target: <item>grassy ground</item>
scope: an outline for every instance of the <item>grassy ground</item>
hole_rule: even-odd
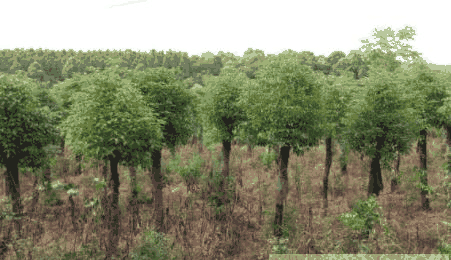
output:
[[[300,157],[290,153],[289,170],[289,193],[284,212],[284,240],[279,242],[280,246],[273,246],[272,228],[277,184],[276,163],[265,165],[260,156],[267,150],[263,147],[256,147],[250,155],[245,147],[232,145],[231,168],[238,197],[232,203],[225,222],[216,222],[214,207],[211,202],[213,196],[208,189],[208,178],[199,178],[214,172],[212,161],[220,157],[221,145],[217,145],[212,151],[204,148],[200,156],[204,161],[196,164],[192,154],[199,154],[198,145],[188,145],[177,149],[176,155],[180,157],[180,161],[172,161],[169,150],[163,150],[163,164],[169,181],[163,191],[165,208],[166,232],[163,237],[149,231],[152,224],[151,210],[152,202],[151,193],[152,187],[149,172],[138,169],[137,176],[141,191],[139,196],[141,203],[137,230],[133,231],[132,224],[133,216],[129,201],[131,191],[129,169],[119,166],[120,180],[121,232],[119,250],[122,256],[116,259],[166,259],[204,259],[269,259],[269,254],[278,253],[315,254],[343,254],[364,253],[387,254],[438,254],[445,244],[451,244],[449,237],[450,231],[443,222],[451,222],[447,205],[450,200],[445,171],[440,167],[446,162],[445,153],[441,148],[442,139],[434,136],[428,139],[428,180],[435,193],[430,196],[432,210],[424,213],[420,207],[420,193],[413,169],[414,165],[419,165],[415,147],[409,156],[402,156],[400,169],[402,173],[399,189],[391,192],[389,180],[393,173],[389,171],[382,171],[385,189],[377,200],[381,222],[372,226],[369,236],[364,236],[361,229],[353,230],[340,221],[339,217],[350,211],[359,199],[366,199],[368,180],[368,158],[360,159],[360,155],[350,153],[347,177],[341,176],[338,162],[339,148],[335,147],[329,183],[329,208],[327,216],[323,216],[321,189],[324,172],[325,152],[324,144]],[[102,207],[85,207],[86,203],[102,198],[104,191],[96,188],[93,178],[102,179],[101,168],[93,161],[84,161],[82,175],[71,174],[77,166],[68,148],[65,158],[59,158],[52,170],[52,180],[78,185],[78,195],[74,196],[72,205],[66,190],[56,190],[51,194],[40,193],[37,211],[33,214],[28,214],[31,208],[35,178],[29,171],[20,176],[21,195],[24,200],[23,234],[22,239],[14,239],[12,244],[3,249],[3,256],[7,259],[103,259],[105,255],[105,245],[108,232]],[[5,216],[0,222],[0,244],[5,235],[6,227],[12,224]],[[159,258],[137,258],[138,252],[161,253]],[[4,214],[9,211],[10,205],[4,201],[0,205]],[[189,172],[182,167],[192,164]],[[193,179],[181,176],[200,176]]]

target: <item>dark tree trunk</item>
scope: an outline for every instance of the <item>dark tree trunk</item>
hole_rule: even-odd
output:
[[[224,141],[222,142],[223,146],[223,151],[224,165],[222,171],[221,182],[220,180],[219,190],[222,195],[219,199],[217,206],[220,207],[224,205],[223,209],[229,204],[230,200],[228,198],[229,191],[228,190],[229,185],[228,181],[229,173],[230,158],[231,148],[231,142],[229,141]],[[224,209],[223,211],[220,214],[216,215],[216,220],[220,221],[224,220],[225,214],[226,213]]]
[[[20,190],[19,175],[18,160],[12,158],[7,161],[6,167],[5,178],[5,182],[6,186],[5,193],[6,196],[11,196],[12,206],[12,212],[18,216],[21,216],[23,212],[23,206],[21,202]],[[15,219],[14,221],[18,234],[21,234],[21,219]]]
[[[162,190],[163,190],[162,174],[161,169],[161,150],[154,150],[151,155],[152,161],[152,168],[151,177],[154,189],[153,188],[154,208],[154,216],[155,221],[156,231],[160,233],[164,232],[164,221],[163,194]]]
[[[76,154],[76,158],[77,166],[78,167],[76,171],[76,175],[80,175],[82,174],[81,165],[82,158],[82,154]]]
[[[384,145],[384,141],[385,141],[383,137],[378,137],[376,141],[376,150],[375,154],[371,160],[370,175],[368,189],[368,197],[372,194],[379,196],[384,187],[381,173],[381,169],[380,162],[381,156],[380,152],[382,148]]]
[[[253,146],[250,144],[248,144],[248,150],[247,150],[249,158],[250,157],[252,157],[252,152]]]
[[[420,138],[417,145],[419,154],[420,168],[422,170],[424,170],[424,174],[425,175],[420,178],[420,183],[421,181],[422,185],[427,186],[428,185],[427,174],[427,133],[426,129],[424,129],[420,131]],[[426,190],[422,190],[421,193],[421,197],[422,207],[425,211],[430,209],[429,199],[427,197],[428,191]]]
[[[446,138],[447,136],[446,142],[449,147],[451,147],[451,125],[444,125],[444,127],[446,131]]]
[[[326,151],[325,170],[323,180],[323,188],[324,208],[324,216],[327,216],[328,202],[327,198],[328,194],[328,190],[329,176],[330,170],[332,163],[332,158],[333,154],[332,149],[332,139],[333,138],[329,137],[325,139],[326,147]]]
[[[109,241],[107,253],[107,258],[111,259],[112,256],[116,256],[119,242],[120,230],[121,230],[120,225],[120,219],[119,198],[119,192],[120,184],[118,170],[118,163],[120,159],[119,153],[115,150],[114,155],[110,155],[109,157],[111,172],[111,179],[112,185],[113,190],[111,198],[111,206],[109,226],[109,234],[108,238]]]
[[[347,175],[347,168],[349,152],[349,145],[342,141],[341,143],[339,142],[341,152],[340,157],[340,166],[341,172],[343,176]]]
[[[283,218],[284,204],[286,200],[288,193],[288,176],[287,171],[289,159],[290,152],[291,146],[282,146],[280,153],[280,166],[279,170],[280,174],[279,176],[281,187],[280,191],[278,188],[276,200],[275,212],[274,227],[274,236],[281,238],[282,236],[282,228]]]

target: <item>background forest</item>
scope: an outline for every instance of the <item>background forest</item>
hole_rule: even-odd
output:
[[[0,50],[0,104],[4,108],[0,113],[0,159],[3,175],[0,227],[0,259],[267,259],[270,254],[348,254],[355,253],[398,254],[416,253],[451,254],[448,213],[451,206],[448,166],[451,162],[449,147],[451,143],[451,75],[445,66],[427,64],[421,55],[394,38],[410,40],[416,33],[407,27],[396,34],[390,29],[375,32],[376,44],[365,43],[361,49],[346,54],[337,50],[326,57],[306,51],[300,53],[290,50],[274,55],[249,48],[242,57],[222,52],[215,55],[208,52],[199,57],[180,52],[87,51]]]

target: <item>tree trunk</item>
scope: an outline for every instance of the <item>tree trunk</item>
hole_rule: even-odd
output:
[[[349,152],[349,146],[345,141],[341,140],[341,142],[339,142],[341,152],[339,162],[340,160],[340,164],[341,172],[343,176],[347,175],[347,168]]]
[[[451,125],[444,125],[444,127],[446,131],[446,135],[447,139],[446,140],[446,145],[447,143],[448,147],[451,147]]]
[[[120,159],[119,154],[116,150],[113,155],[109,156],[110,165],[111,171],[111,181],[113,185],[113,192],[111,198],[111,204],[109,234],[108,238],[109,241],[107,253],[107,259],[111,259],[111,257],[117,255],[117,250],[119,242],[120,232],[121,228],[120,227],[120,214],[121,214],[119,206],[119,190],[120,184],[118,170],[118,163]]]
[[[280,153],[280,162],[281,160],[279,171],[280,172],[278,180],[278,191],[276,197],[275,215],[274,224],[274,236],[281,238],[282,236],[283,212],[284,210],[284,204],[286,200],[288,193],[288,177],[287,170],[289,159],[290,152],[291,146],[282,146]]]
[[[161,150],[154,150],[151,155],[152,161],[152,168],[151,177],[154,189],[153,188],[154,208],[154,215],[156,230],[157,232],[161,233],[165,232],[164,228],[164,224],[163,191],[162,193],[163,187],[161,167],[161,159],[162,155]]]
[[[376,148],[376,152],[371,159],[370,175],[368,189],[368,197],[372,194],[379,196],[384,187],[381,172],[380,162],[381,156],[380,152],[383,146],[385,141],[383,137],[378,137],[377,139]]]
[[[332,164],[332,158],[333,154],[332,149],[332,139],[333,138],[329,137],[325,139],[326,147],[326,154],[325,169],[323,181],[323,188],[324,208],[324,216],[327,216],[328,202],[327,198],[328,192],[329,175],[331,166]]]
[[[424,170],[424,175],[420,179],[421,184],[425,186],[429,185],[428,184],[427,175],[427,133],[426,129],[424,129],[420,131],[420,140],[418,140],[418,144],[417,144],[419,155],[420,166],[420,170]],[[428,192],[429,191],[421,189],[421,199],[422,207],[425,211],[430,209],[429,199],[427,198]]]
[[[78,165],[77,168],[78,166],[76,173],[76,175],[80,175],[82,174],[81,165],[82,158],[82,154],[76,154],[76,161]]]
[[[225,219],[225,215],[226,213],[225,209],[229,203],[230,201],[228,197],[229,191],[228,189],[229,185],[228,181],[229,173],[230,158],[231,148],[231,142],[229,141],[224,141],[222,142],[223,146],[223,150],[224,164],[222,171],[221,182],[220,180],[219,191],[220,191],[222,195],[219,199],[218,208],[222,206],[224,206],[222,211],[220,214],[216,215],[216,220],[221,221]]]
[[[19,176],[18,160],[12,158],[6,163],[5,181],[6,185],[5,194],[8,198],[11,194],[12,210],[17,216],[21,216],[23,211],[23,206],[21,203]],[[18,234],[21,234],[21,219],[15,219],[14,221],[16,228]]]
[[[252,150],[253,146],[250,144],[248,144],[248,150],[247,150],[249,158],[250,157],[252,157]]]

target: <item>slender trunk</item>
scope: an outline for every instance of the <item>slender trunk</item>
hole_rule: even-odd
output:
[[[329,175],[331,166],[332,164],[332,158],[333,154],[332,149],[332,139],[333,138],[329,137],[325,139],[326,147],[326,154],[325,169],[323,181],[323,188],[324,208],[324,216],[327,216],[328,202],[327,198],[328,192]]]
[[[82,174],[81,165],[82,158],[82,154],[76,154],[76,161],[78,166],[76,167],[78,167],[76,173],[76,175],[80,175]]]
[[[248,144],[248,150],[247,150],[249,158],[250,157],[252,157],[252,150],[253,146],[250,144]]]
[[[111,204],[109,234],[108,238],[109,241],[107,253],[107,259],[111,259],[112,256],[116,256],[118,246],[119,242],[120,230],[121,230],[120,225],[120,219],[119,198],[119,190],[120,184],[118,170],[118,163],[120,159],[120,154],[116,150],[114,153],[115,156],[111,155],[109,157],[111,172],[111,179],[113,191],[111,198]]]
[[[417,145],[419,153],[420,169],[424,171],[424,177],[423,174],[420,180],[421,184],[426,187],[428,185],[427,174],[427,133],[426,129],[424,129],[420,131],[420,140],[418,140],[418,144]],[[427,198],[428,192],[427,190],[422,189],[421,192],[421,199],[422,207],[425,211],[430,209],[429,199]]]
[[[161,150],[154,150],[151,155],[152,161],[152,168],[151,177],[154,189],[153,188],[154,208],[154,216],[155,221],[156,231],[160,233],[165,232],[164,229],[163,194],[162,190],[163,190],[162,174],[161,169],[161,159],[162,155]]]
[[[5,180],[7,188],[5,191],[5,196],[11,196],[12,206],[12,210],[15,215],[21,216],[23,211],[23,206],[21,203],[20,190],[19,175],[18,160],[11,158],[6,165]],[[20,218],[14,220],[14,221],[18,234],[21,234],[21,222]]]
[[[229,185],[228,181],[229,173],[230,156],[231,148],[231,142],[229,141],[224,141],[222,142],[223,146],[223,150],[224,164],[222,171],[221,181],[219,186],[220,192],[223,195],[219,198],[219,202],[217,206],[220,207],[224,205],[224,209],[228,205],[230,201],[228,197],[229,191],[228,189]],[[224,220],[225,214],[225,210],[223,210],[219,215],[216,215],[217,220]]]
[[[446,131],[446,144],[449,146],[447,147],[451,147],[451,125],[444,125],[444,127]]]
[[[339,162],[340,160],[340,164],[341,172],[343,176],[347,175],[347,168],[349,152],[349,146],[346,142],[346,141],[341,140],[343,141],[339,142],[341,152]]]
[[[275,212],[274,227],[274,236],[281,238],[282,236],[283,212],[284,210],[284,204],[286,200],[288,193],[288,178],[287,169],[289,160],[289,156],[291,147],[285,145],[281,147],[280,156],[280,165],[279,172],[280,172],[278,180],[278,190],[276,198]]]
[[[377,138],[376,149],[376,153],[371,159],[370,175],[368,189],[368,197],[372,194],[379,196],[384,187],[381,172],[380,162],[381,156],[380,152],[383,146],[385,141],[383,137],[379,137]]]

